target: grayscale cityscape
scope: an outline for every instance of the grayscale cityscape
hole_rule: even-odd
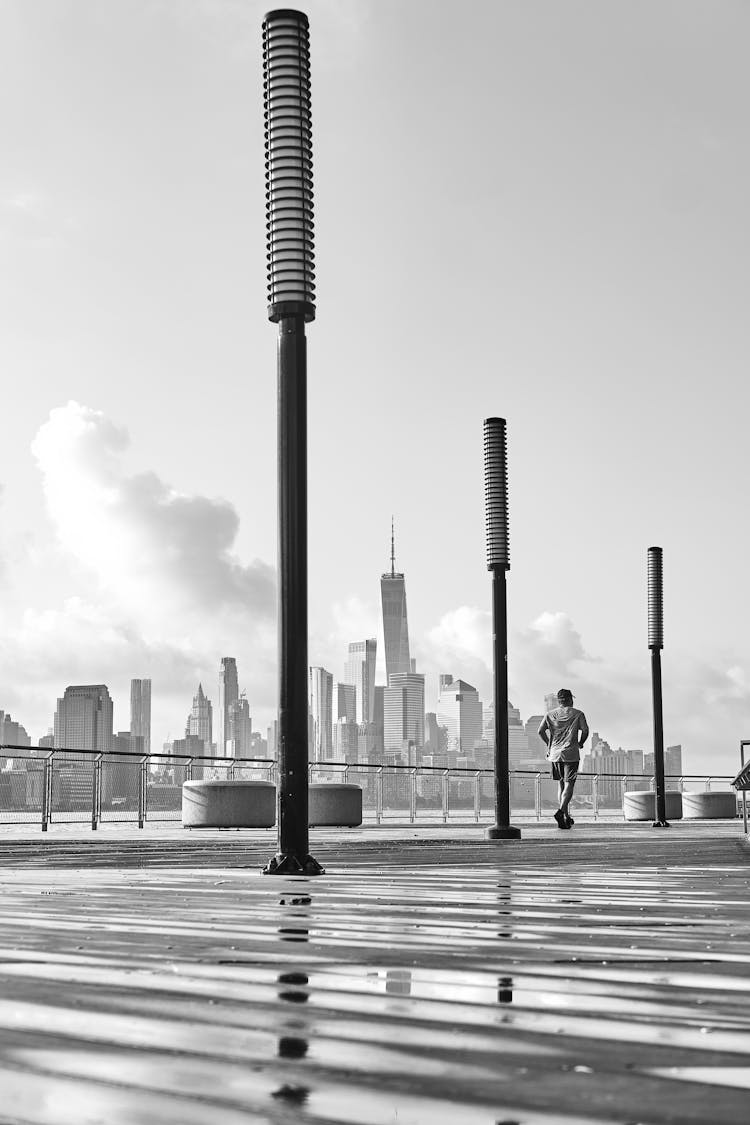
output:
[[[306,0],[304,8],[267,9],[255,0],[0,0],[0,803],[0,1125],[744,1125],[750,1117],[750,830],[750,616],[746,480],[750,350],[750,0]]]

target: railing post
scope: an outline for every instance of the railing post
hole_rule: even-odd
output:
[[[185,765],[185,780],[187,781],[192,780],[193,757],[191,755],[188,759]]]
[[[474,802],[475,823],[479,823],[481,815],[481,772],[477,771],[475,775]]]
[[[713,778],[709,776],[705,780],[705,791],[710,793],[711,789],[711,785]]]
[[[410,823],[414,824],[416,817],[417,793],[416,781],[417,771],[415,767],[410,770]]]
[[[228,768],[228,780],[235,780],[235,759],[234,757],[230,759],[230,764]]]
[[[43,765],[42,790],[42,816],[41,831],[48,831],[48,824],[51,819],[51,807],[53,764],[54,751],[52,750],[45,757]]]
[[[449,772],[447,769],[443,771],[442,778],[442,812],[443,822],[446,823],[448,816],[449,792]]]
[[[97,829],[101,813],[101,764],[103,755],[100,751],[93,760],[92,785],[92,831]]]
[[[376,778],[376,822],[379,826],[381,822],[383,811],[383,767],[379,765]]]
[[[138,825],[139,829],[143,829],[147,813],[147,766],[148,758],[144,755],[139,762],[139,782],[138,805]]]
[[[541,790],[542,776],[542,772],[537,772],[534,782],[534,792],[535,816],[537,821],[541,820],[542,810],[542,795]]]
[[[598,794],[598,774],[594,774],[592,780],[592,810],[594,819],[597,820],[599,815]]]

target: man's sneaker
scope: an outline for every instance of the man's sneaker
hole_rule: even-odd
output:
[[[568,828],[572,827],[573,826],[575,822],[573,818],[568,814],[570,813],[566,814],[566,820]]]
[[[553,814],[559,829],[568,829],[569,825],[566,820],[565,814],[559,808]]]

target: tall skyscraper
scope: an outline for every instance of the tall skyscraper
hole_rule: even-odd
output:
[[[357,723],[373,722],[375,701],[374,697],[377,643],[375,637],[361,641],[350,643],[348,647],[348,657],[345,665],[344,682],[356,686],[356,701]]]
[[[387,682],[390,684],[392,674],[411,673],[412,667],[410,657],[404,573],[395,572],[395,546],[394,531],[392,522],[391,553],[391,571],[381,576],[381,593]]]
[[[210,701],[205,695],[202,688],[202,684],[199,684],[198,692],[194,697],[191,711],[188,717],[185,731],[186,737],[191,735],[199,738],[204,746],[204,755],[209,756],[213,755],[212,738],[212,705]]]
[[[150,753],[151,743],[151,679],[131,679],[130,696],[130,733],[135,736],[142,736],[144,753]]]
[[[221,661],[220,670],[218,711],[217,752],[219,756],[224,756],[226,752],[226,741],[229,737],[229,721],[230,707],[239,699],[237,666],[235,658],[225,656]]]
[[[63,697],[58,699],[54,722],[54,747],[111,752],[113,747],[113,703],[106,685],[74,685],[66,688]]]
[[[310,750],[310,759],[315,762],[332,760],[333,692],[333,675],[320,665],[309,669],[310,685],[310,713],[312,721],[312,736]]]

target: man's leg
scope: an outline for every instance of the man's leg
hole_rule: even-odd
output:
[[[577,776],[577,769],[575,772],[571,771],[566,771],[566,780],[560,783],[560,809],[566,815],[568,815],[568,810],[573,793]]]
[[[565,784],[564,780],[562,778],[559,780],[558,787],[559,791],[558,796],[558,808],[562,808],[562,803]]]

